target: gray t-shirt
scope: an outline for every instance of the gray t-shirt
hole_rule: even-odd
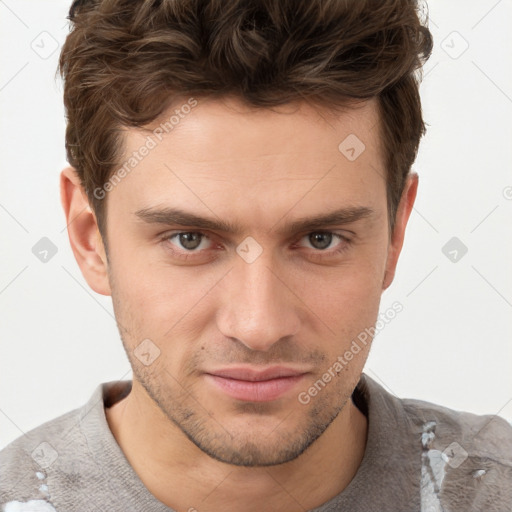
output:
[[[396,398],[364,373],[353,395],[354,404],[368,417],[368,438],[364,457],[356,475],[345,490],[313,512],[347,511],[354,512],[499,512],[512,511],[512,426],[498,416],[479,416],[416,400]],[[130,465],[109,429],[104,410],[127,395],[131,388],[131,381],[119,381],[100,384],[90,399],[83,407],[67,413],[38,427],[17,439],[0,452],[0,508],[6,512],[84,512],[93,511],[126,512],[130,511],[172,512],[147,490]]]

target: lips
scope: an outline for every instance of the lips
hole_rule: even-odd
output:
[[[306,373],[305,371],[301,371],[286,367],[276,366],[278,367],[273,367],[262,370],[258,370],[249,368],[235,368],[216,370],[208,373],[216,376],[238,380],[257,382],[286,377],[294,377]]]
[[[308,372],[303,370],[280,366],[274,366],[263,370],[246,367],[229,368],[216,370],[206,373],[205,377],[209,383],[229,396],[238,400],[260,402],[275,400],[284,395],[297,385]]]

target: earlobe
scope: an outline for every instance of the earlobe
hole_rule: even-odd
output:
[[[105,251],[99,232],[96,218],[90,206],[76,170],[72,167],[67,167],[60,174],[60,191],[61,201],[65,214],[69,239],[74,255],[84,277],[91,288],[98,293],[104,295],[112,295],[108,278],[108,269]]]
[[[415,173],[409,173],[396,214],[394,229],[391,237],[391,241],[389,247],[385,273],[382,286],[383,290],[387,289],[393,281],[399,256],[404,242],[406,226],[414,205],[417,192],[418,182],[418,175]]]

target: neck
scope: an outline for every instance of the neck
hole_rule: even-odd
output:
[[[323,434],[299,457],[285,464],[263,467],[241,467],[231,465],[212,459],[193,444],[174,423],[170,421],[134,380],[132,390],[127,397],[106,410],[107,421],[115,438],[132,467],[146,487],[156,498],[170,508],[197,512],[218,511],[228,512],[235,511],[286,510],[290,512],[300,512],[318,507],[344,490],[355,475],[363,457],[366,443],[367,419],[350,400]]]

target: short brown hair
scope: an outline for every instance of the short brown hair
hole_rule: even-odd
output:
[[[392,230],[396,212],[410,168],[416,157],[420,139],[425,133],[419,93],[421,67],[431,54],[433,41],[414,0],[79,0],[72,3],[69,15],[72,28],[61,51],[59,67],[64,83],[64,103],[67,117],[66,148],[68,161],[77,171],[97,219],[104,241],[106,233],[105,202],[93,192],[111,179],[123,150],[123,127],[145,127],[156,119],[179,98],[236,96],[249,105],[264,108],[304,100],[335,110],[356,100],[378,98],[381,140],[385,155],[389,222]]]

